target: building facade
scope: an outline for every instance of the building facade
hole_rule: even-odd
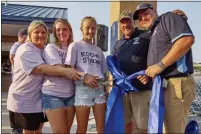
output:
[[[50,7],[39,6],[27,5],[11,4],[1,3],[1,23],[2,21],[1,28],[2,28],[1,35],[1,59],[2,83],[1,87],[2,86],[1,90],[4,91],[8,91],[9,86],[11,82],[11,75],[10,71],[4,71],[4,65],[10,66],[9,65],[9,51],[11,47],[18,39],[17,34],[20,29],[27,29],[30,23],[34,20],[41,20],[47,25],[49,33],[50,33],[49,37],[49,41],[53,41],[52,29],[54,21],[58,18],[68,19],[68,8]]]

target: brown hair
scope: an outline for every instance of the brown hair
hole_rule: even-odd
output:
[[[67,25],[70,31],[70,35],[68,41],[68,45],[73,42],[73,33],[72,28],[70,24],[67,20],[61,18],[59,19],[58,19],[54,22],[53,27],[53,32],[55,40],[55,44],[59,44],[59,41],[56,35],[56,25],[59,21],[60,22],[64,24]]]

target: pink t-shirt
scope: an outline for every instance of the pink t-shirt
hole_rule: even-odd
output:
[[[87,73],[99,77],[99,79],[104,79],[104,72],[105,74],[108,70],[105,58],[103,53],[101,49],[95,45],[89,44],[82,40],[80,41],[74,42],[69,45],[66,61],[67,66],[68,65],[70,65],[75,68],[79,71]]]
[[[51,76],[45,75],[44,79],[44,83],[42,88],[42,92],[45,94],[61,97],[69,97],[75,94],[75,90],[73,81],[72,80],[68,80],[64,78],[55,76]],[[54,44],[48,44],[45,49],[44,52],[44,60],[46,64],[54,65],[59,64],[64,64],[66,58],[67,52],[67,47],[62,49]]]
[[[41,74],[37,74],[31,73],[33,69],[40,65],[40,64],[44,64],[44,62],[42,58],[43,49],[38,48],[33,44],[29,42],[22,45],[17,49],[16,54],[14,59],[13,80],[11,85],[10,86],[8,94],[7,106],[8,110],[15,112],[22,113],[33,113],[42,112],[41,97],[41,92],[43,80],[43,75]]]

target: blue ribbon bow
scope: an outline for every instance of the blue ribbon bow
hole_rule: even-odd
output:
[[[108,68],[112,75],[115,80],[114,85],[108,98],[105,125],[105,133],[124,133],[124,123],[123,102],[123,97],[124,93],[128,93],[129,91],[133,91],[137,92],[140,91],[131,84],[131,80],[135,78],[139,75],[145,75],[145,71],[140,71],[131,75],[128,76],[120,70],[120,66],[118,61],[117,61],[116,57],[112,56],[108,56],[107,59]],[[150,107],[149,118],[149,122],[148,133],[162,133],[162,129],[164,116],[164,92],[162,87],[161,80],[160,76],[157,76],[154,81],[154,85],[153,87],[151,100]]]
[[[123,97],[124,93],[128,93],[129,91],[133,91],[138,92],[139,90],[134,87],[131,83],[131,80],[135,78],[139,75],[145,75],[145,71],[140,71],[131,75],[128,76],[120,70],[120,66],[118,61],[115,56],[108,56],[107,59],[108,68],[112,75],[115,80],[114,79],[113,87],[108,98],[107,105],[106,117],[105,122],[105,126],[104,133],[124,133],[124,122],[123,101]],[[148,133],[155,133],[162,134],[163,130],[164,112],[164,90],[162,86],[162,81],[160,76],[159,75],[154,78],[152,90],[152,94],[150,102],[149,114],[148,127]],[[185,133],[196,132],[198,132],[198,128],[195,124],[197,123],[193,121],[194,126],[191,125],[186,128],[190,129],[186,129]]]

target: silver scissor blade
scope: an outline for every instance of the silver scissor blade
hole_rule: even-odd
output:
[[[109,86],[113,87],[114,86],[109,84],[109,83],[114,80],[116,79],[112,79],[112,80],[103,81],[99,81],[101,85],[105,86]]]

